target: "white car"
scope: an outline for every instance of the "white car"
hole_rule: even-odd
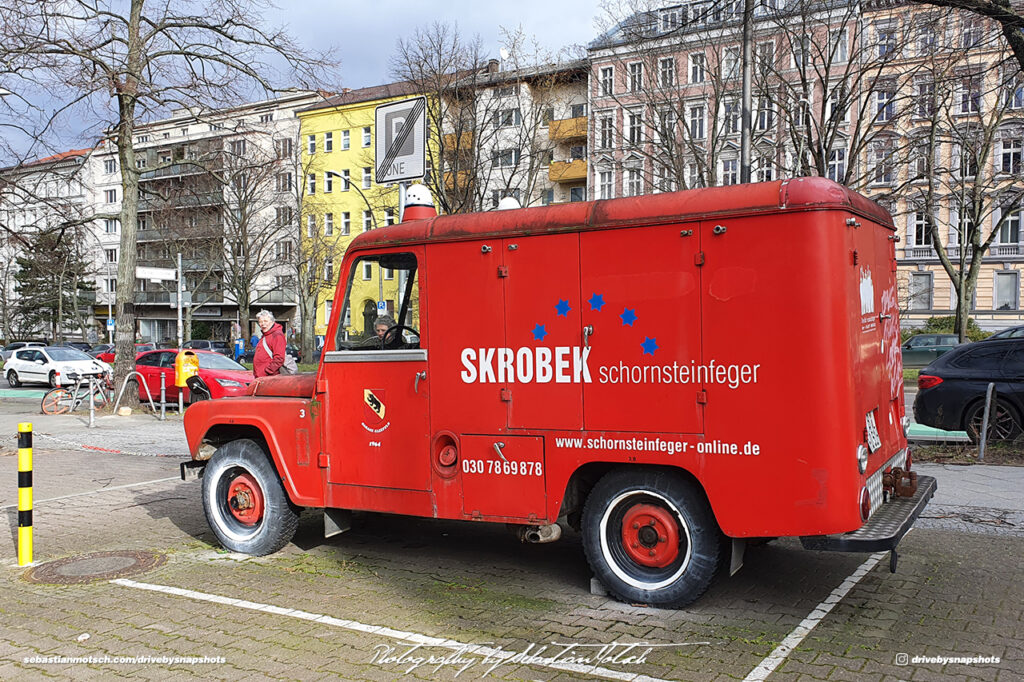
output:
[[[72,348],[56,347],[29,347],[16,350],[5,364],[3,370],[10,387],[18,387],[25,383],[36,383],[47,384],[52,387],[75,384],[70,374],[76,374],[82,376],[99,376],[110,371],[110,366],[105,362],[92,358],[81,351]]]
[[[29,342],[22,341],[18,341],[9,344],[0,351],[0,356],[2,356],[3,361],[6,362],[17,349],[25,347],[42,347],[46,345],[45,343],[28,341]]]

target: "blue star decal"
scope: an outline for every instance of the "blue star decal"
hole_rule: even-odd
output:
[[[656,350],[659,348],[656,343],[656,338],[651,338],[645,337],[645,341],[641,344],[643,348],[643,354],[649,354],[653,356]]]
[[[624,307],[624,312],[619,316],[622,320],[623,325],[633,326],[633,324],[637,318],[635,311]]]
[[[532,332],[535,340],[543,340],[547,334],[546,330],[544,325],[537,324]]]
[[[557,315],[566,316],[571,309],[568,301],[559,299],[558,304],[554,307],[556,307]]]
[[[588,300],[592,310],[596,311],[600,311],[603,306],[605,305],[605,301],[603,300],[603,296],[596,293],[594,293],[592,297]]]

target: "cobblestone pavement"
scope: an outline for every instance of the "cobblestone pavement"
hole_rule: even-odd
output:
[[[901,545],[899,571],[890,575],[884,557],[839,600],[829,595],[870,558],[866,555],[811,553],[787,538],[748,549],[744,568],[734,577],[722,576],[695,606],[673,611],[631,606],[588,593],[590,575],[575,533],[552,545],[520,545],[503,527],[413,519],[376,514],[357,515],[351,532],[323,541],[318,514],[306,512],[294,543],[270,557],[248,558],[226,553],[214,546],[199,501],[199,483],[176,480],[178,458],[88,450],[40,438],[36,443],[36,562],[105,550],[149,550],[168,557],[163,566],[124,581],[61,586],[29,583],[13,558],[16,526],[13,450],[5,440],[0,465],[11,486],[0,486],[0,506],[7,512],[11,540],[0,560],[0,679],[131,677],[137,679],[275,679],[440,680],[465,679],[539,680],[626,679],[703,680],[744,679],[827,600],[832,607],[770,674],[768,680],[1016,680],[1024,677],[1024,616],[1022,608],[1024,533],[1019,524],[997,531],[983,518],[959,518],[956,528],[919,527]],[[509,660],[493,668],[503,652],[555,653],[552,642],[581,644],[571,654],[595,658],[598,644],[643,642],[654,648],[640,660],[603,660],[597,670],[561,664]],[[111,436],[105,448],[127,452],[180,449],[180,422],[154,426],[141,422],[134,430],[167,429],[165,434]],[[30,656],[102,657],[223,657],[215,663],[25,663]],[[73,444],[90,439],[65,423],[37,428]],[[922,662],[934,656],[1000,657],[997,664]],[[460,653],[454,641],[490,648]],[[430,655],[448,658],[446,664],[416,664]]]

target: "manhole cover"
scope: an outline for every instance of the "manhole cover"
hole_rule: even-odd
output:
[[[141,574],[162,565],[166,559],[164,555],[151,552],[137,551],[110,551],[70,557],[42,564],[29,570],[24,577],[29,582],[61,585],[80,584]]]

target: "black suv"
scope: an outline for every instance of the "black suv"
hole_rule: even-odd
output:
[[[1021,435],[1022,416],[1024,412],[1024,339],[1008,339],[988,340],[960,345],[938,358],[919,373],[918,391],[913,408],[915,420],[919,423],[945,430],[964,430],[975,443],[978,439],[982,424],[986,392],[989,383],[994,383],[997,394],[989,429],[992,439],[1012,439]]]

